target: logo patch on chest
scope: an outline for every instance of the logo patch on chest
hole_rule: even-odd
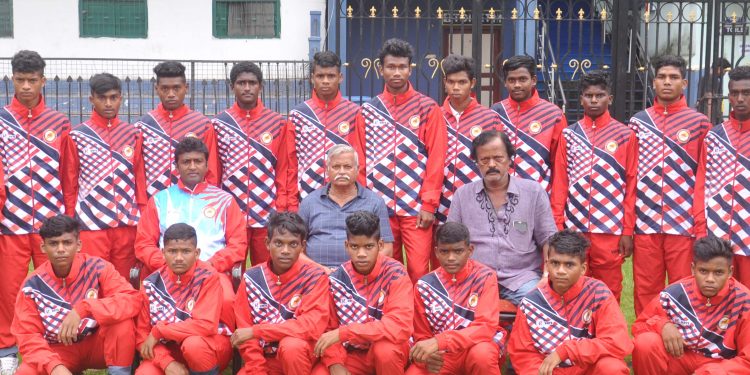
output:
[[[132,158],[134,154],[134,150],[132,146],[128,145],[124,147],[122,151],[122,154],[125,158],[130,159]]]
[[[722,318],[718,323],[717,325],[719,329],[723,331],[727,329],[729,325],[730,321],[730,320],[729,316],[726,315],[722,317]]]
[[[195,300],[191,298],[187,303],[186,306],[186,308],[190,313],[193,309],[195,304]]]
[[[57,133],[53,130],[50,129],[44,132],[44,138],[47,143],[51,143],[55,141],[57,137]]]
[[[477,137],[482,132],[482,128],[479,126],[475,126],[470,129],[470,133],[472,137],[473,138]]]
[[[473,308],[477,306],[478,302],[478,296],[476,293],[472,293],[469,298],[468,301],[468,303],[469,307]]]
[[[216,213],[216,209],[210,206],[208,206],[203,209],[203,213],[205,217],[210,218],[211,218],[215,217]]]
[[[294,295],[290,300],[289,305],[291,309],[295,309],[298,307],[301,300],[301,296],[298,294],[296,295]]]
[[[592,316],[592,312],[590,309],[586,309],[583,314],[582,318],[584,322],[585,323],[587,324],[591,322]]]
[[[342,121],[338,126],[338,130],[341,135],[345,135],[349,133],[350,129],[350,124],[346,121]]]
[[[542,126],[540,122],[537,121],[533,121],[529,126],[529,131],[533,134],[538,134],[541,132]]]
[[[88,299],[97,299],[98,295],[98,291],[96,289],[92,288],[90,289],[88,289],[85,295],[85,298]]]
[[[268,132],[264,132],[261,136],[261,142],[266,145],[271,143],[273,139],[273,138],[272,134]]]
[[[605,148],[610,154],[614,154],[617,150],[618,148],[618,144],[616,141],[612,140],[611,140],[606,143]]]
[[[682,143],[687,143],[690,138],[691,134],[689,130],[685,129],[683,129],[677,132],[677,140]]]
[[[420,124],[420,118],[418,115],[414,115],[409,118],[409,124],[412,129],[418,129]]]

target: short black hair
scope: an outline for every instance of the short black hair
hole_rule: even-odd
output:
[[[164,233],[163,238],[163,246],[169,241],[180,240],[193,240],[197,245],[197,233],[195,229],[191,226],[185,223],[175,223],[167,228]]]
[[[532,78],[536,76],[536,71],[537,67],[535,62],[533,58],[529,56],[525,55],[517,55],[511,57],[505,61],[502,65],[502,70],[504,78],[508,76],[509,72],[522,68],[526,68]]]
[[[11,61],[12,73],[40,73],[43,77],[46,64],[37,51],[21,50],[14,55]]]
[[[553,234],[548,241],[549,248],[554,250],[557,253],[571,256],[578,257],[583,264],[586,260],[586,256],[587,250],[591,245],[590,241],[581,233],[570,229],[566,229]]]
[[[364,211],[356,211],[345,218],[347,238],[354,236],[365,236],[369,238],[375,238],[380,239],[381,232],[380,227],[380,222],[378,216],[370,212]]]
[[[470,233],[467,227],[463,223],[457,222],[447,222],[437,227],[435,235],[435,244],[452,244],[462,242],[470,246]]]
[[[444,59],[442,63],[442,67],[444,71],[444,76],[446,77],[450,74],[461,72],[466,72],[470,80],[475,79],[475,73],[474,66],[475,62],[473,58],[460,55],[456,54],[450,54]]]
[[[720,257],[725,258],[732,265],[733,255],[732,246],[730,242],[711,234],[707,236],[699,239],[694,242],[693,249],[693,262],[707,262],[715,258]]]
[[[243,61],[235,64],[232,68],[230,72],[230,84],[233,86],[236,81],[238,77],[242,73],[251,73],[255,75],[258,81],[262,86],[263,82],[263,76],[261,68],[256,64],[252,62]]]
[[[476,161],[478,147],[484,146],[489,143],[493,140],[497,138],[501,139],[505,146],[508,156],[511,160],[515,155],[515,148],[507,135],[503,132],[494,129],[492,130],[487,130],[482,132],[472,141],[472,145],[470,153],[471,158]]]
[[[165,61],[158,64],[153,68],[153,72],[155,73],[156,77],[157,85],[160,78],[165,78],[180,77],[184,80],[186,80],[185,70],[186,70],[185,66],[181,63],[176,61]]]
[[[652,61],[652,65],[654,69],[654,74],[658,74],[658,71],[665,66],[669,66],[677,68],[681,74],[681,78],[685,79],[687,74],[687,64],[685,59],[679,56],[673,55],[663,55],[658,57],[657,57]]]
[[[600,87],[609,93],[610,91],[610,86],[609,75],[607,72],[600,70],[594,70],[596,71],[591,71],[582,75],[579,82],[580,92],[582,93],[588,88],[594,86],[598,86]]]
[[[725,58],[721,57],[719,58],[713,62],[712,67],[714,69],[719,68],[723,69],[721,70],[727,69],[732,67],[731,63]]]
[[[315,67],[328,68],[334,67],[338,68],[339,72],[341,71],[341,65],[342,65],[340,57],[335,53],[331,51],[320,51],[314,54],[312,61],[310,65],[310,74],[313,75],[315,70]]]
[[[91,89],[91,93],[94,94],[104,95],[106,93],[111,90],[115,90],[121,93],[122,89],[121,80],[117,77],[112,74],[108,73],[100,73],[94,75],[90,78],[89,83]]]
[[[728,74],[730,81],[735,81],[746,80],[750,79],[750,66],[741,66],[736,68],[735,68],[728,73]]]
[[[77,239],[79,236],[80,227],[78,221],[66,215],[57,215],[46,220],[42,225],[39,232],[40,237],[44,240],[50,238],[59,237],[66,233],[73,233]]]
[[[407,42],[401,39],[395,38],[391,38],[386,41],[379,52],[379,59],[381,64],[384,64],[384,60],[386,56],[391,56],[395,57],[408,58],[409,64],[411,64],[414,54],[413,47]]]
[[[199,138],[192,136],[184,136],[175,147],[175,154],[174,159],[176,164],[179,160],[179,156],[186,153],[191,152],[198,152],[202,153],[207,161],[209,156],[209,152],[205,143]]]
[[[283,212],[278,212],[271,215],[267,224],[267,235],[270,242],[275,232],[276,233],[282,234],[287,233],[298,236],[302,240],[307,240],[308,230],[306,223],[297,213],[285,211]]]

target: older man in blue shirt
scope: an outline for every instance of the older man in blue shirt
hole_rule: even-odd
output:
[[[346,237],[346,227],[345,220],[347,216],[357,211],[365,211],[373,213],[379,217],[382,237],[385,243],[383,251],[384,255],[392,256],[394,238],[390,227],[387,209],[383,200],[372,191],[358,184],[356,180],[359,169],[358,155],[353,148],[347,145],[341,144],[332,147],[328,152],[326,158],[326,173],[330,182],[307,196],[302,202],[299,209],[299,214],[308,225],[309,231],[306,247],[306,255],[313,261],[329,268],[335,268],[349,259],[344,247],[344,241]]]

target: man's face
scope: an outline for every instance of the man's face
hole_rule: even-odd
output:
[[[255,74],[248,72],[242,72],[237,77],[232,87],[233,92],[236,100],[242,107],[252,106],[256,104],[263,87]]]
[[[272,264],[277,274],[282,274],[291,268],[298,259],[300,254],[304,249],[306,245],[306,241],[299,236],[285,231],[282,233],[278,230],[274,230],[272,237],[266,239],[266,244],[269,251]]]
[[[692,272],[700,291],[702,295],[708,298],[716,296],[726,283],[731,276],[733,271],[733,267],[729,261],[723,257],[715,257],[706,262],[700,261],[694,261],[691,266]]]
[[[386,55],[381,63],[381,67],[380,68],[385,84],[390,92],[400,92],[405,91],[409,81],[408,80],[412,71],[408,57],[399,57],[388,55]]]
[[[498,182],[506,177],[510,164],[510,159],[502,139],[498,138],[494,138],[488,143],[482,146],[477,147],[476,152],[476,161],[483,179],[487,182]]]
[[[311,81],[314,89],[318,97],[327,98],[336,96],[339,90],[339,85],[343,80],[343,76],[338,67],[323,67],[315,65],[311,79]]]
[[[104,118],[109,119],[114,119],[118,114],[122,99],[121,91],[113,89],[102,94],[92,93],[90,97],[90,101],[93,105],[94,111]]]
[[[654,87],[658,101],[668,103],[677,101],[682,96],[684,88],[687,86],[687,80],[683,77],[679,68],[672,66],[663,66],[657,70],[656,74],[653,80]]]
[[[346,187],[352,185],[356,182],[358,171],[357,165],[355,159],[354,153],[346,152],[332,156],[326,166],[328,175],[332,184],[341,187]]]
[[[729,101],[733,111],[734,111],[736,117],[743,119],[750,117],[750,80],[745,79],[743,80],[734,81],[730,80],[729,85]]]
[[[473,246],[462,241],[455,243],[446,243],[438,242],[436,246],[436,256],[442,268],[450,274],[455,274],[459,272],[464,268],[474,249]]]
[[[532,96],[532,92],[537,82],[536,76],[532,76],[526,67],[522,67],[508,72],[505,78],[505,86],[511,98],[517,102],[521,102],[527,100]]]
[[[363,235],[356,235],[352,236],[347,236],[345,243],[345,247],[355,269],[359,273],[365,275],[369,274],[374,267],[379,253],[382,249],[384,245],[382,239],[378,238],[370,237]]]
[[[166,241],[163,248],[163,252],[166,264],[176,275],[182,275],[193,267],[199,256],[200,251],[197,247],[196,239],[178,239]]]
[[[587,267],[587,263],[582,261],[576,256],[558,253],[553,247],[550,246],[547,263],[547,269],[549,273],[549,279],[552,284],[553,288],[557,293],[562,294],[568,290],[585,274]]]
[[[41,72],[13,72],[12,79],[16,98],[22,103],[26,104],[34,101],[40,96],[46,81],[46,79]]]
[[[611,102],[612,97],[606,89],[598,85],[586,87],[581,94],[580,100],[584,110],[585,115],[591,118],[597,118],[606,112]]]
[[[171,111],[175,110],[182,106],[188,90],[188,85],[182,77],[163,77],[157,79],[156,86],[157,95],[158,95],[163,106],[166,110]]]
[[[70,268],[77,252],[79,252],[81,247],[81,242],[77,235],[73,232],[68,232],[56,237],[42,239],[41,248],[46,255],[50,263],[55,271],[67,272]]]
[[[191,188],[203,181],[208,170],[207,161],[204,153],[195,151],[191,151],[179,155],[176,162],[178,171],[180,175],[180,178],[185,185]]]
[[[468,100],[475,85],[477,79],[470,79],[468,73],[465,71],[458,72],[446,75],[444,79],[444,85],[446,94],[453,102],[462,103]]]

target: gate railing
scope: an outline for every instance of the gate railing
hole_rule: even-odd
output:
[[[560,75],[556,74],[558,66],[552,46],[548,37],[547,22],[541,21],[541,30],[539,37],[539,58],[541,69],[540,69],[546,85],[548,93],[548,99],[552,102],[558,104],[564,112],[567,107],[567,99]],[[547,61],[549,55],[549,65]]]

